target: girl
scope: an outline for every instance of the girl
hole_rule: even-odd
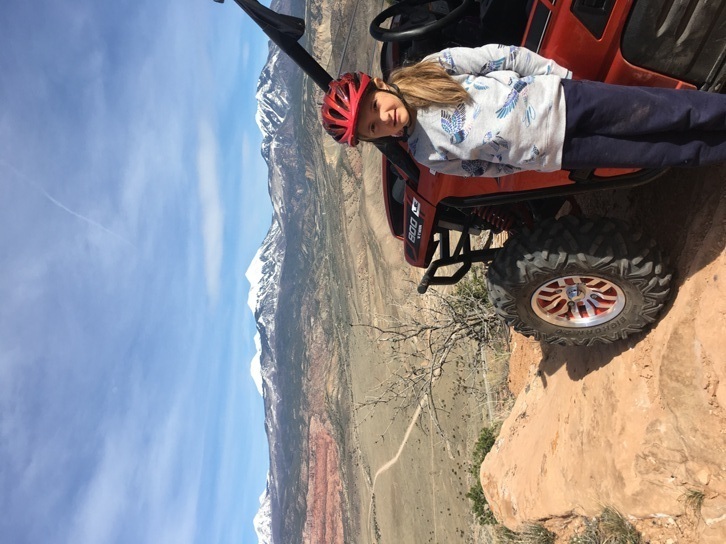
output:
[[[360,72],[345,74],[331,83],[322,105],[323,126],[337,141],[354,147],[358,141],[382,138],[406,138],[410,152],[418,163],[438,172],[464,176],[499,176],[521,170],[547,171],[607,167],[654,168],[672,166],[696,166],[726,161],[726,96],[696,91],[621,86],[587,81],[571,81],[571,71],[522,47],[488,45],[478,48],[451,48],[430,56],[419,63],[393,71],[387,83]]]

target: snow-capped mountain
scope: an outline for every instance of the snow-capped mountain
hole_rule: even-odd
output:
[[[273,544],[271,528],[272,517],[271,508],[271,502],[268,489],[267,487],[260,497],[260,508],[255,516],[253,521],[255,530],[258,537],[258,544]]]
[[[271,43],[268,59],[260,75],[257,90],[258,107],[256,120],[263,136],[261,152],[269,168],[269,188],[273,209],[273,217],[270,229],[248,272],[252,289],[248,303],[254,312],[258,330],[259,370],[252,369],[253,375],[259,374],[265,407],[265,421],[270,453],[270,470],[258,513],[255,517],[254,523],[260,544],[277,544],[283,542],[281,535],[294,533],[305,513],[297,498],[298,469],[299,464],[294,458],[299,453],[294,446],[304,440],[303,425],[300,421],[302,394],[302,371],[300,367],[293,333],[295,318],[287,308],[296,306],[291,299],[297,296],[290,285],[298,275],[300,257],[288,251],[288,244],[297,245],[301,230],[298,215],[305,208],[306,177],[304,156],[299,144],[297,114],[291,104],[299,104],[303,73],[278,47]],[[271,8],[282,13],[294,13],[296,0],[272,1]]]
[[[277,46],[271,45],[268,60],[262,70],[258,83],[256,95],[258,106],[255,118],[258,126],[263,135],[262,148],[262,155],[269,167],[270,149],[278,128],[284,119],[289,109],[289,92],[286,86],[278,85],[279,81],[274,76],[274,72],[277,68],[281,58],[285,56]],[[282,58],[283,63],[286,58]]]
[[[255,314],[258,332],[255,340],[259,351],[252,363],[251,372],[259,383],[265,404],[265,426],[269,435],[270,429],[276,428],[276,407],[279,403],[275,379],[276,369],[274,363],[275,316],[279,299],[279,285],[280,272],[284,255],[284,238],[278,221],[274,218],[271,227],[248,272],[248,276],[252,285],[249,302]],[[274,471],[272,464],[268,475],[267,486],[261,498],[260,508],[254,519],[254,524],[260,544],[273,544],[272,533],[273,517],[272,519],[271,475]],[[257,271],[256,278],[252,277],[251,271]],[[273,457],[272,442],[270,456]]]

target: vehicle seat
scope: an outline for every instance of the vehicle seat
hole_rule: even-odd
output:
[[[480,16],[482,28],[481,36],[483,41],[482,45],[486,43],[498,43],[506,45],[520,45],[523,41],[525,31],[534,0],[483,0],[480,6]]]
[[[391,194],[392,199],[396,202],[400,204],[404,204],[404,199],[406,183],[404,178],[395,173],[395,180],[392,185]]]

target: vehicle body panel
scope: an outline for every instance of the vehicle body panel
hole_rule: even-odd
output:
[[[659,2],[640,0],[536,0],[532,6],[522,43],[573,71],[574,78],[603,81],[614,84],[695,89],[695,82],[681,79],[629,62],[621,50],[624,30],[631,35],[636,31],[636,24],[643,24],[643,16],[630,24],[629,20],[636,4],[639,12],[650,13]],[[445,200],[450,202],[477,196],[484,202],[488,194],[494,197],[503,194],[550,188],[571,188],[576,183],[571,172],[563,171],[546,173],[529,171],[493,178],[465,178],[431,172],[428,168],[421,167],[417,183],[408,182],[405,190],[407,202],[414,198],[434,206]],[[390,176],[401,176],[384,158],[383,182],[387,213],[392,234],[402,239],[405,246],[409,243],[397,221],[402,219],[405,226],[410,219],[410,210],[399,208],[401,204],[390,199]],[[608,178],[617,181],[624,177],[638,176],[635,169],[598,169],[589,174],[604,188],[608,188]],[[432,251],[412,250],[408,246],[404,252],[408,264],[419,267],[429,266],[432,256]],[[395,63],[405,44],[387,44],[384,62]],[[596,15],[583,23],[583,10],[589,10]],[[434,245],[434,229],[429,244]],[[597,27],[597,35],[593,33],[592,27]],[[726,40],[726,27],[722,33]],[[600,8],[590,8],[594,3]],[[598,27],[597,16],[601,19]]]

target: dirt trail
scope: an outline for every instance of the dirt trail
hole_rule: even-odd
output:
[[[375,488],[378,477],[388,470],[398,462],[412,432],[418,420],[425,402],[425,397],[419,403],[412,417],[400,444],[396,455],[388,461],[376,471],[370,491],[371,495],[368,512],[368,526],[370,531],[373,531],[372,519],[372,515],[375,497]],[[371,541],[375,541],[375,535],[371,532]]]

